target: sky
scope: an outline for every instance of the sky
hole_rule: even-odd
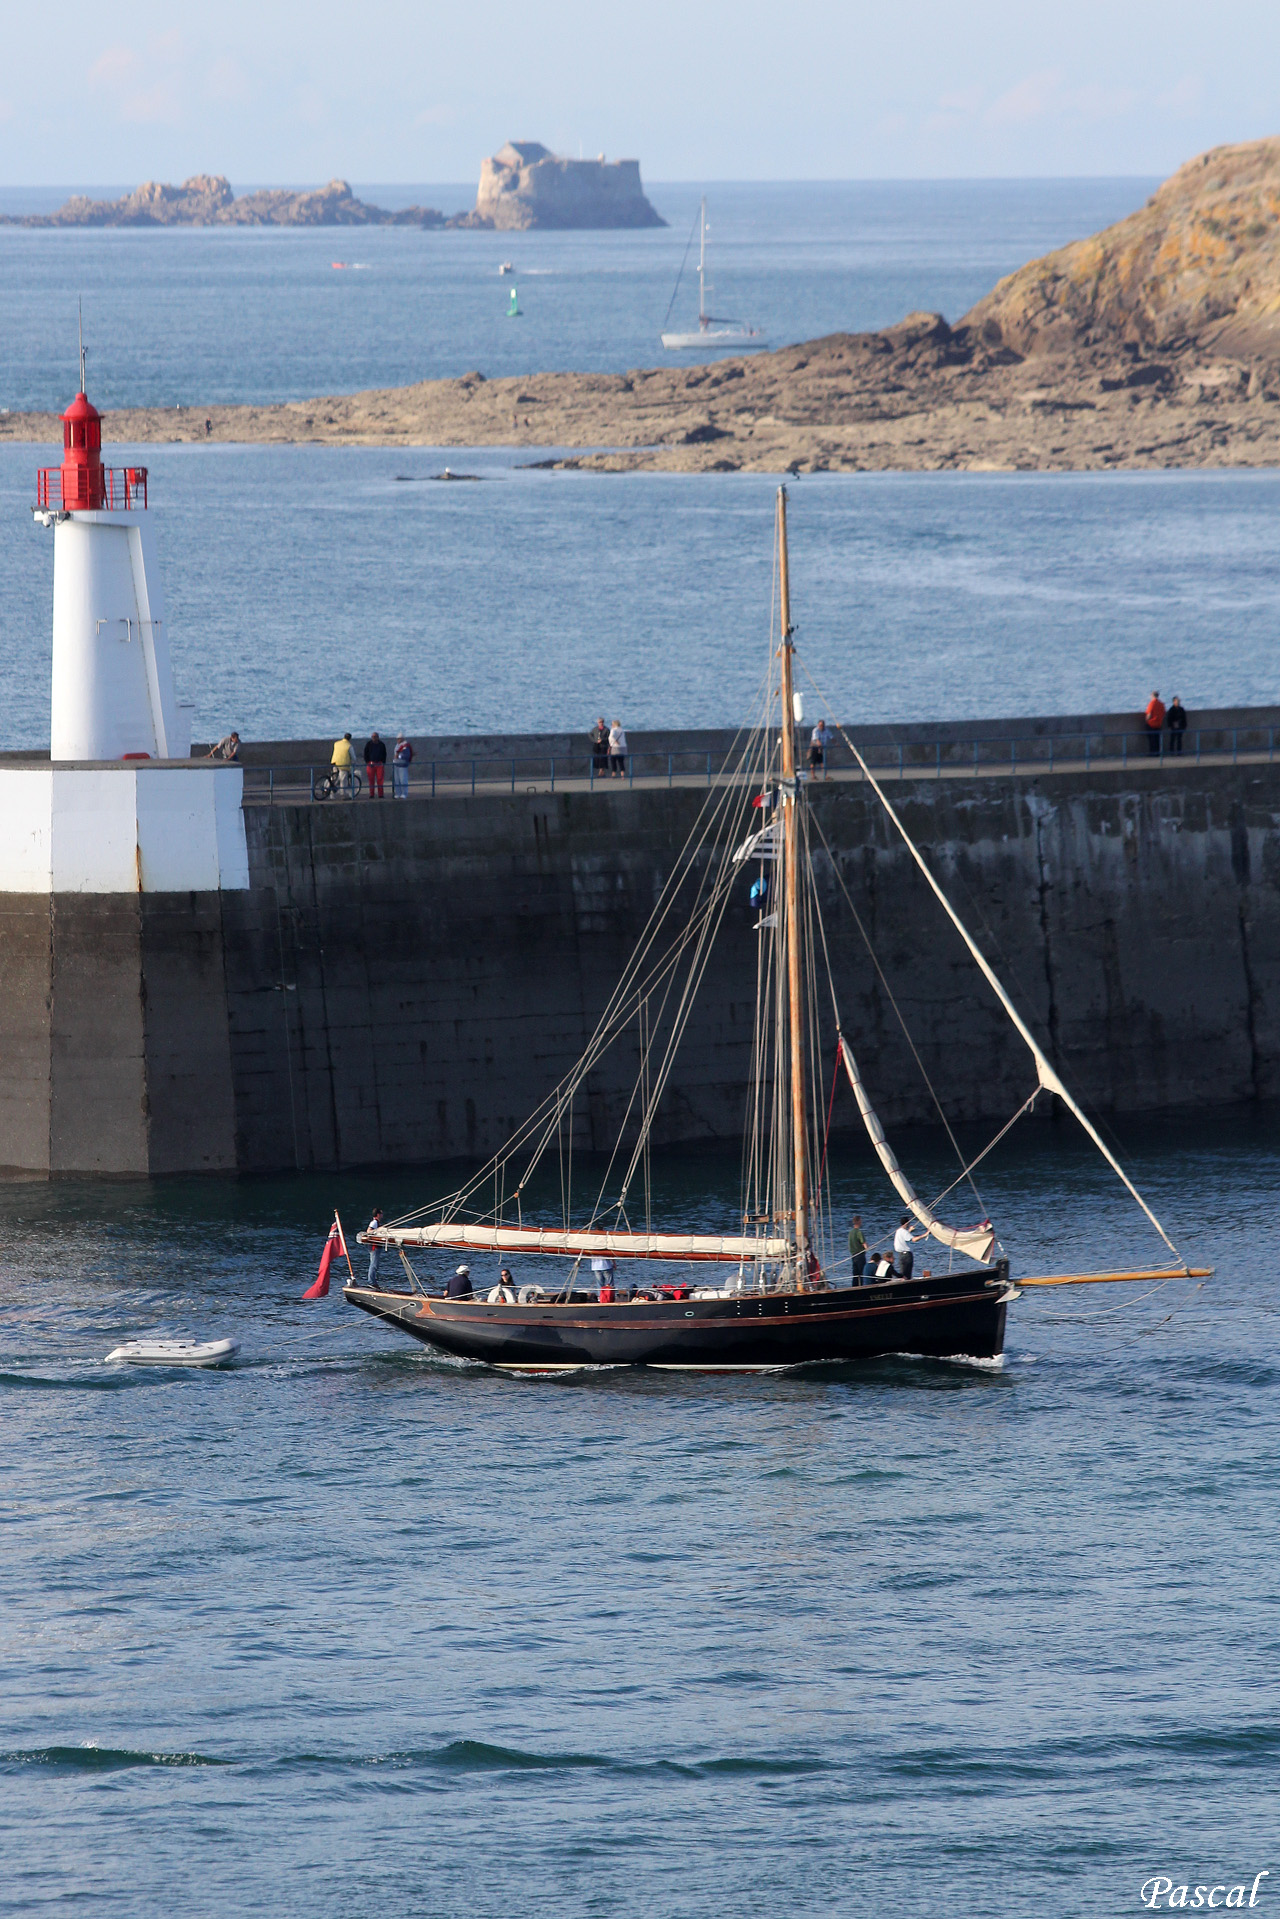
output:
[[[1052,6],[1015,0],[772,0],[657,0],[625,7],[594,0],[498,0],[443,6],[432,0],[257,0],[137,0],[127,8],[65,0],[57,9],[17,7],[7,16],[0,76],[0,184],[127,184],[215,171],[243,185],[317,183],[338,175],[356,182],[471,182],[483,157],[509,138],[540,139],[559,152],[638,157],[650,181],[1164,174],[1206,146],[1280,132],[1280,9],[1268,0],[1079,0]]]

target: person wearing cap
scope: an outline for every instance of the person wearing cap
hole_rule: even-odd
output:
[[[447,1284],[447,1296],[451,1298],[468,1298],[474,1296],[469,1267],[464,1264],[459,1266]]]
[[[373,1240],[369,1245],[368,1286],[375,1289],[379,1287],[379,1275],[380,1259],[382,1248],[380,1242]],[[366,1235],[373,1234],[380,1230],[383,1214],[381,1207],[375,1207],[371,1218],[366,1229]]]
[[[514,1280],[510,1270],[504,1267],[501,1271],[499,1282],[487,1295],[487,1303],[516,1303],[517,1297]]]

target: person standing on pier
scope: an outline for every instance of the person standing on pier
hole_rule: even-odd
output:
[[[382,741],[378,732],[373,730],[366,744],[363,755],[368,783],[368,795],[370,799],[384,797],[384,778],[387,755],[386,743]]]
[[[825,720],[821,718],[812,730],[809,754],[809,765],[812,777],[821,777],[825,779],[825,756],[829,733]]]
[[[1188,715],[1179,698],[1175,694],[1167,711],[1165,723],[1170,733],[1170,753],[1181,754],[1183,750],[1184,736],[1188,723]]]
[[[625,776],[628,747],[626,734],[620,719],[615,719],[610,728],[608,737],[609,759],[609,768],[611,775],[621,778]]]
[[[407,799],[409,788],[409,769],[414,756],[414,750],[410,741],[402,733],[397,735],[393,756],[393,799]]]
[[[1152,755],[1159,755],[1161,750],[1162,734],[1166,716],[1166,708],[1160,697],[1159,693],[1155,690],[1145,712],[1145,723],[1148,730],[1149,750]]]
[[[610,730],[608,724],[603,717],[599,717],[590,736],[592,751],[592,777],[604,777],[609,769]]]

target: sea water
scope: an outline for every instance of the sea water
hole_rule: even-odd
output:
[[[0,1911],[329,1917],[557,1914],[1100,1916],[1138,1910],[1143,1882],[1269,1885],[1275,1782],[1277,1306],[1266,1228],[1280,1195],[1273,1115],[1121,1126],[1120,1150],[1192,1262],[1217,1266],[1214,1281],[1027,1293],[1013,1304],[1004,1366],[896,1359],[737,1381],[614,1372],[518,1382],[433,1357],[340,1301],[301,1304],[334,1205],[349,1226],[432,1199],[446,1174],[0,1186],[0,1661]],[[594,476],[525,471],[529,453],[147,447],[177,676],[205,733],[584,726],[603,706],[640,725],[737,720],[768,649],[773,480],[765,476]],[[1139,705],[1155,683],[1195,704],[1274,699],[1276,475],[834,476],[794,485],[791,520],[800,651],[848,718],[923,718]],[[102,399],[274,397],[482,366],[521,370],[496,259],[517,250],[539,364],[625,364],[652,359],[650,316],[627,344],[644,246],[646,299],[665,300],[683,234],[619,237],[610,336],[591,362],[567,330],[598,293],[598,252],[565,280],[562,333],[539,332],[541,236],[0,234],[9,403],[55,405],[69,392],[31,315],[91,282]],[[922,255],[899,194],[877,242],[898,280],[847,250],[783,272],[800,332],[890,320],[911,304],[959,312],[1018,259],[1126,211],[1142,194],[1078,182],[1090,205],[1027,192],[1028,230],[948,231],[946,196],[917,196],[935,228]],[[1148,1262],[1163,1250],[1087,1144],[1049,1124],[1023,1130],[983,1169],[982,1196],[1020,1273]],[[0,669],[8,746],[47,741],[51,544],[28,517],[37,447],[0,448]],[[654,1204],[671,1225],[722,1227],[738,1200],[736,1155],[659,1159]],[[106,1368],[105,1352],[142,1331],[238,1337],[236,1365],[211,1374]],[[836,1226],[857,1206],[878,1238],[894,1220],[869,1155],[841,1145],[829,1175]],[[475,330],[456,339],[420,293],[423,260],[474,281]],[[953,1176],[935,1135],[897,1142],[925,1190]],[[739,285],[771,325],[769,276],[759,258]],[[484,476],[474,485],[433,481],[446,463]]]
[[[537,451],[155,446],[113,453],[148,464],[176,685],[194,701],[194,737],[285,738],[357,733],[588,731],[599,712],[633,727],[737,726],[750,711],[769,656],[775,475],[609,475],[530,470]],[[1275,701],[1280,612],[1280,477],[1274,471],[1080,475],[842,475],[804,477],[791,484],[792,603],[801,665],[848,723],[1143,709],[1154,687],[1197,707]],[[53,534],[31,522],[35,467],[53,452],[0,444],[0,682],[6,691],[2,744],[29,748],[48,743]],[[473,480],[441,481],[445,466]]]
[[[1140,1184],[1192,1261],[1218,1267],[1212,1282],[1028,1292],[1011,1306],[1004,1366],[899,1358],[738,1380],[613,1371],[522,1382],[442,1359],[330,1298],[301,1304],[334,1205],[352,1230],[380,1203],[393,1215],[441,1191],[443,1173],[248,1181],[68,1182],[0,1187],[0,1404],[5,1448],[0,1598],[0,1910],[290,1919],[552,1915],[996,1915],[1130,1913],[1146,1880],[1247,1885],[1275,1859],[1278,1311],[1265,1225],[1280,1201],[1280,1157],[1273,1123],[1219,1117],[1205,1123],[1123,1124],[1120,1145]],[[982,1197],[1022,1272],[1148,1263],[1162,1248],[1087,1142],[1048,1123],[1025,1129],[983,1170]],[[738,1202],[736,1153],[659,1159],[654,1206],[667,1223],[722,1227]],[[105,1366],[119,1339],[151,1329],[240,1339],[239,1360],[216,1374]],[[857,1205],[877,1238],[895,1219],[868,1152],[837,1151],[831,1189],[838,1229]],[[898,1140],[912,1174],[933,1191],[954,1175],[934,1135]]]
[[[696,242],[689,244],[702,188],[688,184],[651,189],[670,227],[637,232],[497,233],[370,228],[30,230],[0,226],[0,408],[65,407],[76,376],[77,309],[83,300],[91,396],[102,406],[269,402],[483,371],[490,376],[547,370],[612,371],[698,357],[664,354],[659,338],[665,322],[686,329],[697,321]],[[887,325],[922,307],[959,319],[1005,272],[1139,208],[1155,182],[1122,180],[708,184],[711,311],[742,318],[775,345],[836,331]],[[473,186],[364,188],[371,201],[390,207],[417,201],[455,211],[474,201]],[[0,191],[0,213],[48,211],[51,195]],[[521,318],[508,319],[511,286],[518,288]]]

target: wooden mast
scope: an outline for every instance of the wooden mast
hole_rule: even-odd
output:
[[[806,1088],[801,978],[801,929],[799,891],[798,785],[796,775],[793,682],[785,487],[779,487],[777,509],[781,639],[781,736],[784,861],[784,929],[788,975],[791,1099],[793,1137],[796,1283],[803,1290],[808,1282],[809,1226],[809,1185]]]

